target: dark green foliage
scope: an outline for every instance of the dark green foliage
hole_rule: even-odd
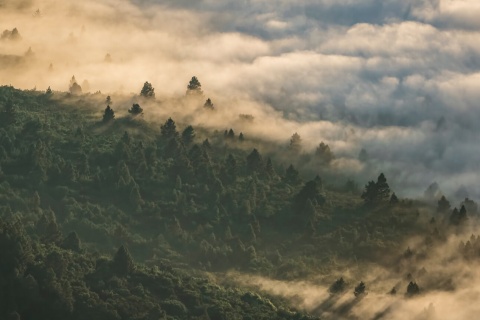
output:
[[[383,173],[381,173],[378,178],[376,184],[376,200],[379,201],[387,201],[390,197],[390,189],[386,179]]]
[[[478,213],[478,206],[476,202],[468,198],[465,198],[465,199],[462,203],[463,207],[464,205],[466,210],[470,215],[477,215]]]
[[[265,173],[268,177],[272,177],[276,175],[271,158],[268,158],[266,163],[265,166]]]
[[[305,208],[309,200],[319,204],[324,202],[324,197],[320,193],[319,186],[315,180],[312,180],[305,183],[305,184],[299,192],[294,198],[294,205],[297,210],[303,211]]]
[[[130,274],[135,270],[135,265],[133,259],[128,250],[123,244],[118,250],[115,255],[113,259],[112,266],[113,270],[119,275],[122,276]]]
[[[81,251],[81,242],[79,238],[77,233],[73,231],[74,232],[69,233],[67,237],[63,240],[62,247],[66,249],[78,252]]]
[[[16,109],[14,104],[11,98],[7,98],[7,101],[5,102],[3,111],[1,114],[1,118],[0,120],[2,124],[7,125],[11,125],[15,123],[16,121]]]
[[[187,87],[187,91],[186,94],[189,95],[203,95],[203,91],[201,89],[201,84],[197,78],[196,76],[193,76],[190,81]]]
[[[450,223],[457,226],[465,222],[468,218],[466,209],[464,205],[463,204],[460,210],[460,211],[456,208],[455,207],[450,216]]]
[[[140,107],[140,105],[135,103],[135,104],[131,105],[133,106],[127,111],[134,116],[136,116],[142,114],[143,114],[143,108]]]
[[[105,108],[104,114],[102,119],[103,123],[107,123],[115,119],[115,112],[111,109],[109,105]]]
[[[298,169],[297,171],[291,163],[290,165],[286,170],[285,175],[285,179],[284,177],[285,182],[289,184],[294,185],[298,184],[300,181],[300,179]]]
[[[263,165],[263,160],[260,154],[257,149],[253,149],[251,153],[247,156],[247,171],[249,174],[256,173],[260,173],[263,169],[264,163]]]
[[[381,173],[378,178],[376,183],[373,181],[368,182],[361,196],[364,200],[366,205],[377,205],[385,202],[389,200],[390,196],[390,189],[386,179],[383,173]]]
[[[445,196],[441,195],[443,196],[438,200],[437,212],[442,213],[446,213],[449,211],[450,211],[451,206],[449,201],[447,200]]]
[[[168,118],[168,120],[162,125],[161,126],[161,136],[167,139],[174,138],[178,137],[178,133],[176,129],[176,125],[172,118]]]
[[[155,97],[155,93],[152,84],[147,81],[148,82],[145,82],[141,90],[140,95],[145,98],[150,99],[154,99]]]
[[[42,92],[24,92],[8,87],[0,87],[2,107],[9,98],[14,102],[16,119],[13,125],[0,127],[0,319],[7,319],[10,314],[25,319],[129,319],[133,320],[168,319],[311,319],[305,313],[292,311],[284,300],[271,301],[240,284],[212,280],[219,273],[224,280],[228,270],[237,270],[242,273],[272,277],[278,280],[299,280],[314,275],[338,274],[340,265],[353,266],[351,275],[355,276],[356,267],[386,253],[399,259],[389,259],[397,275],[411,273],[420,277],[418,262],[449,232],[458,232],[459,228],[447,228],[449,216],[437,217],[434,224],[429,223],[432,213],[427,204],[405,200],[388,206],[389,197],[383,200],[384,206],[364,207],[354,188],[343,187],[344,177],[322,168],[324,181],[318,177],[304,184],[294,181],[299,177],[313,174],[306,169],[315,155],[285,158],[285,147],[267,144],[254,135],[242,144],[236,139],[225,141],[222,134],[200,127],[194,127],[201,144],[189,134],[179,136],[175,122],[167,120],[159,132],[158,125],[121,117],[111,125],[102,126],[96,121],[98,96],[85,95],[79,100],[65,93],[55,92],[55,98],[47,99]],[[480,241],[475,238],[462,245],[459,254],[466,259],[476,259]],[[425,245],[412,249],[409,258],[402,255],[403,243],[412,236],[425,238]],[[275,172],[286,173],[280,163],[295,162],[288,179],[281,179]],[[331,288],[332,293],[343,293],[347,286],[340,278]],[[474,219],[468,207],[471,203],[465,200],[464,204],[470,219]],[[189,123],[178,123],[188,132]],[[339,296],[332,296],[326,302],[336,301]],[[112,258],[112,247],[119,250]]]
[[[238,170],[236,158],[231,154],[230,153],[225,161],[224,167],[221,173],[223,177],[223,181],[227,182],[228,183],[233,183],[236,181],[238,174]]]
[[[183,143],[187,146],[193,143],[196,134],[194,128],[191,126],[187,126],[182,133],[182,139]]]

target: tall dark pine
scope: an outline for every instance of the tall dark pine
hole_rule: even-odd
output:
[[[455,225],[459,225],[466,220],[467,220],[467,213],[466,209],[464,205],[463,204],[459,212],[457,208],[454,208],[454,209],[450,217],[450,220],[451,224]]]
[[[79,238],[77,233],[73,231],[63,240],[62,247],[70,250],[79,252],[81,249],[81,242]]]
[[[166,138],[173,138],[178,136],[178,133],[176,129],[176,125],[172,118],[170,118],[162,125],[161,126],[161,135]]]
[[[377,193],[377,199],[379,202],[388,201],[390,197],[390,189],[386,179],[383,173],[381,173],[378,178],[377,181],[376,185]]]
[[[408,296],[412,296],[416,295],[420,293],[420,289],[416,282],[412,282],[412,280],[408,285],[406,295]]]
[[[194,128],[190,125],[186,127],[182,133],[182,140],[184,143],[184,144],[188,146],[189,145],[194,141],[195,136],[195,132]]]
[[[444,195],[442,195],[442,196],[438,201],[437,212],[442,213],[446,213],[450,210],[451,206],[449,201],[448,201]]]
[[[229,154],[225,162],[225,168],[226,178],[227,178],[229,182],[235,182],[235,181],[237,177],[237,162],[235,158],[232,154]]]
[[[203,95],[203,91],[201,89],[201,84],[196,76],[193,76],[188,84],[186,94],[189,95]]]
[[[271,158],[268,158],[265,167],[265,174],[269,177],[271,177],[275,175],[275,172]]]
[[[258,173],[262,171],[264,167],[263,164],[263,160],[260,154],[257,149],[253,149],[251,153],[247,156],[247,172],[250,173],[254,173],[254,172]]]
[[[374,181],[369,181],[364,190],[361,196],[361,197],[367,205],[374,204],[376,200],[376,185]]]
[[[373,181],[368,182],[361,196],[364,200],[366,205],[375,205],[386,202],[390,200],[390,194],[391,192],[389,186],[385,177],[383,173],[381,173],[378,178],[376,183]],[[395,202],[395,197],[394,200]]]
[[[147,81],[148,82],[145,82],[141,90],[140,94],[142,97],[149,98],[155,98],[155,94],[154,89],[152,85],[152,84]]]
[[[320,193],[319,186],[315,180],[312,180],[305,183],[305,184],[299,192],[293,199],[293,204],[296,212],[300,213],[305,211],[308,200],[313,201],[320,204],[324,203],[325,199]]]
[[[289,184],[294,185],[298,184],[300,181],[300,179],[298,169],[297,171],[291,163],[290,166],[286,169],[285,176],[285,182]]]
[[[127,275],[133,272],[135,268],[135,265],[133,259],[130,254],[128,250],[125,246],[122,245],[118,250],[114,257],[113,262],[113,268],[115,272],[119,275]]]
[[[106,123],[111,121],[114,120],[115,116],[113,109],[112,110],[108,104],[104,112],[103,118],[103,122]]]

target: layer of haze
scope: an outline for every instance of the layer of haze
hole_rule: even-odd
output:
[[[339,270],[336,274],[324,275],[319,279],[311,279],[307,281],[282,281],[256,276],[234,273],[227,274],[227,278],[246,286],[255,288],[272,295],[284,297],[294,305],[319,316],[323,319],[382,319],[397,320],[404,319],[427,320],[454,319],[475,319],[480,311],[480,307],[477,302],[480,295],[480,280],[479,265],[477,261],[463,258],[459,253],[459,243],[468,241],[471,233],[466,232],[462,235],[452,236],[444,243],[438,246],[423,248],[412,246],[414,251],[426,257],[421,259],[405,259],[397,261],[390,261],[390,267],[382,267],[377,264],[343,265],[332,269]],[[332,295],[328,291],[331,284],[342,276],[347,283],[346,289],[342,294]],[[406,296],[407,286],[410,281],[414,281],[420,286],[420,294],[415,296]],[[366,284],[366,296],[355,297],[354,290],[361,280]],[[416,241],[410,240],[405,244],[411,246]],[[396,292],[393,296],[390,292],[395,287]],[[411,274],[411,279],[406,277]]]
[[[205,95],[212,98],[219,112],[216,117],[198,117],[193,123],[219,129],[233,127],[240,113],[255,115],[255,124],[241,129],[247,134],[286,144],[293,133],[298,132],[302,138],[305,151],[311,151],[322,141],[328,143],[337,157],[333,169],[356,178],[362,184],[384,171],[392,187],[399,195],[418,196],[432,181],[437,181],[445,194],[452,194],[463,185],[474,199],[480,195],[480,188],[476,185],[480,150],[477,146],[480,132],[479,92],[480,72],[480,6],[476,0],[310,0],[288,1],[247,0],[239,1],[131,0],[62,1],[44,0],[0,0],[0,31],[18,29],[22,40],[0,40],[0,83],[26,89],[45,90],[49,85],[53,90],[66,91],[73,74],[81,85],[87,79],[90,92],[137,95],[145,81],[152,82],[159,102],[184,96],[187,82],[194,74],[200,79]],[[369,163],[359,162],[357,156],[362,147],[368,151]],[[8,56],[26,56],[20,62]],[[104,61],[107,54],[111,56],[111,62]],[[34,54],[25,55],[30,47]]]

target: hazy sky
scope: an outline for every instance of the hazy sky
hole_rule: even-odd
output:
[[[384,171],[392,186],[405,195],[419,195],[434,180],[446,194],[452,194],[463,184],[475,199],[480,195],[480,189],[477,185],[480,154],[478,144],[480,115],[478,111],[480,98],[480,2],[476,0],[303,0],[296,1],[238,0],[163,0],[87,0],[83,1],[23,0],[0,0],[0,30],[18,28],[22,40],[0,40],[0,55],[24,55],[30,46],[35,54],[22,65],[12,66],[0,65],[0,83],[25,88],[67,90],[70,77],[75,74],[79,84],[88,79],[90,91],[138,93],[146,80],[152,83],[159,98],[183,95],[189,79],[195,74],[200,80],[206,95],[213,99],[217,107],[229,111],[216,121],[216,127],[228,126],[238,113],[253,113],[259,126],[252,126],[247,134],[262,135],[271,140],[286,141],[296,131],[302,136],[306,150],[311,150],[322,141],[327,142],[336,154],[335,170],[357,176],[361,185]],[[356,161],[361,148],[366,148],[371,160],[369,165]],[[111,55],[111,63],[104,62],[107,52]],[[210,122],[197,120],[196,124],[214,125]]]

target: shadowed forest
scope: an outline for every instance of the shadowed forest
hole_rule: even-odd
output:
[[[162,108],[162,102],[154,100],[154,89],[147,81],[138,95],[129,98],[106,96],[100,93],[83,95],[76,91],[73,81],[70,93],[25,91],[5,86],[0,88],[2,110],[0,135],[1,195],[0,251],[2,256],[0,313],[7,319],[254,319],[395,319],[406,314],[423,319],[434,319],[436,300],[452,298],[470,276],[477,281],[475,269],[480,255],[480,238],[471,233],[477,223],[477,203],[467,198],[460,203],[450,203],[433,184],[416,200],[399,198],[389,186],[386,176],[382,173],[368,181],[324,179],[319,175],[311,175],[308,163],[315,162],[320,172],[327,172],[334,153],[323,143],[312,154],[301,152],[301,138],[297,133],[282,145],[273,146],[230,128],[223,131],[212,131],[170,118],[148,122],[143,119],[155,108]],[[214,103],[202,95],[200,81],[194,76],[179,103],[190,105],[194,113],[216,113]]]

